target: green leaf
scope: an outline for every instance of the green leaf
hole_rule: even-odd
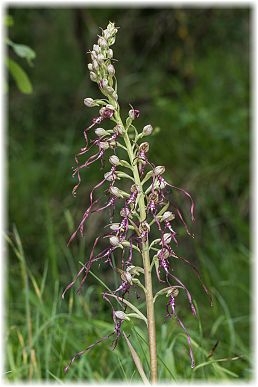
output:
[[[8,15],[6,15],[4,19],[4,24],[5,26],[10,27],[14,25],[14,21],[12,16]]]
[[[34,51],[29,47],[25,45],[19,44],[14,44],[13,47],[14,50],[17,55],[23,58],[27,58],[26,59],[30,65],[31,63],[32,65],[32,60],[35,59],[36,55]]]
[[[138,355],[132,345],[125,333],[123,331],[123,335],[125,339],[131,353],[133,360],[140,375],[142,379],[143,383],[149,385],[150,383],[144,371],[142,363]]]
[[[29,47],[25,45],[21,44],[17,44],[8,39],[7,42],[13,49],[14,51],[19,57],[24,58],[25,58],[30,65],[32,65],[32,60],[34,60],[36,56],[36,53]]]
[[[30,81],[27,75],[23,69],[16,62],[9,58],[7,60],[7,66],[11,74],[15,81],[17,86],[22,93],[28,94],[32,93],[32,86]]]

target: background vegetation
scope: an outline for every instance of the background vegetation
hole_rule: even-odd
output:
[[[28,74],[33,90],[31,94],[22,94],[13,79],[9,78],[8,111],[8,177],[9,215],[7,229],[9,249],[6,284],[6,378],[11,381],[23,380],[74,381],[86,380],[107,381],[115,379],[127,381],[138,380],[128,349],[122,339],[113,353],[109,342],[102,344],[74,363],[66,376],[62,370],[72,356],[113,329],[110,307],[102,300],[103,285],[91,276],[80,297],[73,290],[61,301],[61,292],[84,260],[96,234],[106,223],[108,215],[91,217],[86,238],[67,248],[66,241],[87,204],[90,187],[104,173],[95,167],[88,170],[76,200],[71,195],[73,184],[71,173],[75,153],[83,143],[82,130],[95,114],[83,106],[83,98],[98,95],[95,87],[88,79],[86,51],[93,45],[99,26],[105,26],[110,19],[120,26],[115,52],[120,100],[125,115],[131,104],[140,109],[139,128],[150,122],[161,129],[160,135],[151,139],[151,158],[166,168],[168,177],[177,185],[190,190],[197,204],[197,220],[194,226],[195,240],[181,235],[180,251],[198,266],[213,295],[213,308],[188,267],[179,265],[176,269],[191,289],[199,311],[199,321],[192,317],[185,302],[181,302],[178,311],[191,334],[197,366],[193,371],[190,367],[186,339],[174,320],[165,319],[165,305],[157,302],[159,370],[159,380],[233,380],[251,378],[250,337],[249,177],[249,56],[250,10],[238,8],[172,9],[66,8],[10,8],[7,13],[13,17],[14,24],[7,32],[13,42],[26,44],[36,52],[33,68],[11,50],[9,54]],[[132,341],[148,371],[144,327],[139,324],[137,328],[129,326]],[[103,266],[95,269],[95,273],[113,289],[117,280],[111,271]],[[214,353],[209,353],[218,344]]]

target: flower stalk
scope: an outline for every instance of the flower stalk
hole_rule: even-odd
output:
[[[152,383],[157,383],[157,363],[156,340],[156,336],[155,317],[153,297],[152,282],[152,278],[150,262],[149,251],[149,244],[148,240],[142,242],[142,258],[144,270],[145,284],[146,293],[145,294],[146,300],[146,304],[148,327],[149,351],[150,355],[150,359],[151,379]],[[144,193],[141,181],[138,170],[137,165],[134,164],[134,156],[131,143],[127,131],[124,135],[124,140],[128,153],[132,169],[135,182],[140,188],[139,198],[139,202],[140,222],[143,222],[146,218],[146,207],[144,197]],[[121,118],[118,112],[116,117],[119,124],[123,126]]]
[[[151,374],[150,381],[155,384],[158,380],[155,315],[154,304],[157,298],[168,298],[166,305],[167,316],[174,319],[186,334],[192,369],[194,365],[190,336],[183,323],[176,313],[176,304],[175,299],[180,291],[185,293],[193,315],[197,316],[190,291],[174,273],[170,266],[177,260],[189,265],[201,283],[206,293],[209,293],[201,280],[198,269],[188,260],[177,253],[178,241],[177,234],[171,223],[177,221],[183,225],[187,234],[191,235],[183,214],[176,203],[168,199],[169,190],[181,192],[190,202],[190,210],[192,221],[194,221],[194,203],[189,193],[167,182],[163,176],[165,170],[165,166],[156,166],[148,160],[149,142],[143,140],[154,133],[152,125],[146,124],[140,134],[134,124],[141,112],[132,106],[125,121],[121,117],[117,91],[116,72],[113,63],[113,51],[111,47],[115,42],[118,29],[110,22],[90,52],[91,61],[88,65],[91,80],[97,84],[105,99],[95,99],[88,97],[84,99],[85,106],[89,108],[100,107],[98,116],[93,118],[92,122],[84,131],[85,145],[75,157],[76,164],[72,175],[78,179],[72,191],[75,197],[81,181],[81,171],[91,165],[104,159],[107,153],[113,153],[109,157],[110,169],[104,173],[104,178],[90,191],[89,206],[85,211],[79,225],[70,238],[68,244],[72,242],[80,232],[83,237],[87,220],[93,213],[111,210],[111,221],[108,233],[96,237],[92,249],[86,262],[72,281],[65,289],[61,297],[81,279],[77,292],[81,290],[91,269],[95,262],[107,264],[121,275],[121,283],[117,289],[103,294],[103,299],[110,304],[114,326],[113,331],[74,356],[65,370],[66,372],[74,360],[80,357],[102,341],[113,338],[113,349],[121,338],[125,338],[136,366],[144,382],[146,382],[146,377],[139,358],[124,331],[126,322],[136,318],[143,321],[147,324]],[[127,298],[133,288],[144,295],[147,317]],[[100,240],[108,244],[106,248],[96,255],[95,249]],[[163,288],[153,295],[154,278]],[[119,185],[124,181],[132,185],[128,193]],[[107,130],[102,127],[107,119],[116,126]],[[101,203],[104,195],[99,195],[99,190],[104,189],[109,198],[106,202]],[[88,134],[92,130],[97,136],[89,146]],[[135,255],[141,254],[142,266],[137,265]],[[160,234],[160,238],[151,238],[153,228]],[[117,202],[123,203],[123,207],[117,215]],[[120,258],[118,264],[114,265],[114,254]],[[91,154],[86,161],[80,162],[80,158]],[[113,300],[119,304],[119,310],[114,309]],[[125,153],[125,159],[120,158],[120,153]],[[132,313],[126,313],[127,306],[131,309]],[[119,217],[113,222],[114,216]]]

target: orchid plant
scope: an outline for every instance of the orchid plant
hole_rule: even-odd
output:
[[[107,209],[111,209],[111,222],[108,226],[110,231],[105,234],[97,236],[87,260],[71,283],[65,289],[61,297],[80,279],[78,291],[82,288],[92,267],[95,262],[103,262],[120,273],[121,282],[117,289],[103,293],[103,299],[110,304],[115,329],[109,334],[75,355],[65,369],[66,372],[74,361],[97,344],[112,337],[114,349],[119,339],[123,338],[127,343],[136,366],[144,382],[148,381],[139,358],[123,328],[125,320],[142,319],[147,326],[151,374],[150,379],[152,383],[157,382],[157,354],[156,349],[155,302],[158,297],[166,297],[166,316],[174,319],[186,334],[191,362],[191,368],[195,366],[189,333],[176,312],[176,298],[180,292],[185,292],[192,314],[196,317],[196,311],[190,292],[183,282],[175,274],[171,267],[174,258],[189,264],[199,279],[206,293],[207,289],[201,280],[197,268],[188,260],[175,252],[178,240],[174,225],[176,219],[183,224],[187,234],[191,235],[183,214],[174,201],[169,200],[171,191],[180,191],[188,202],[192,222],[194,219],[194,202],[188,192],[169,183],[164,177],[165,166],[155,166],[148,158],[149,144],[145,139],[154,133],[153,126],[147,123],[139,133],[134,123],[140,115],[139,110],[131,106],[125,122],[121,119],[112,47],[115,42],[118,29],[111,21],[101,34],[90,52],[91,61],[88,65],[91,80],[96,83],[104,98],[100,99],[84,98],[84,104],[90,108],[100,108],[99,113],[84,131],[85,144],[75,157],[76,165],[73,170],[73,176],[78,180],[72,192],[75,196],[81,181],[81,171],[100,160],[103,164],[104,157],[109,153],[110,170],[105,173],[102,180],[91,190],[89,197],[89,206],[84,213],[78,226],[70,238],[69,245],[78,234],[84,235],[84,227],[89,216],[95,212],[99,213]],[[145,296],[146,317],[128,297],[132,289],[137,289]],[[104,250],[96,254],[95,249],[101,239],[108,245]],[[108,196],[107,202],[101,203],[104,194],[96,194],[102,188]],[[94,140],[88,141],[88,133],[94,130],[96,135]],[[153,284],[155,278],[160,289],[154,295]],[[104,129],[104,123],[111,120],[112,129]],[[153,227],[159,234],[159,238],[151,238]],[[113,257],[114,252],[118,258],[116,266]],[[123,188],[129,184],[128,190]],[[138,265],[140,255],[142,261]],[[115,308],[114,303],[120,306]]]

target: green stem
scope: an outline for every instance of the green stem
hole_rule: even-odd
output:
[[[146,300],[148,326],[149,350],[150,355],[151,383],[157,383],[157,363],[156,340],[156,335],[155,318],[153,297],[152,282],[151,270],[149,252],[149,244],[148,239],[146,242],[142,242],[142,255],[144,270],[145,283],[146,293],[145,292]],[[140,221],[142,222],[146,220],[146,208],[143,189],[138,170],[137,162],[135,166],[134,159],[134,153],[127,131],[123,136],[129,157],[135,182],[140,190],[139,199]],[[117,123],[124,127],[119,113],[116,113],[116,117]]]

